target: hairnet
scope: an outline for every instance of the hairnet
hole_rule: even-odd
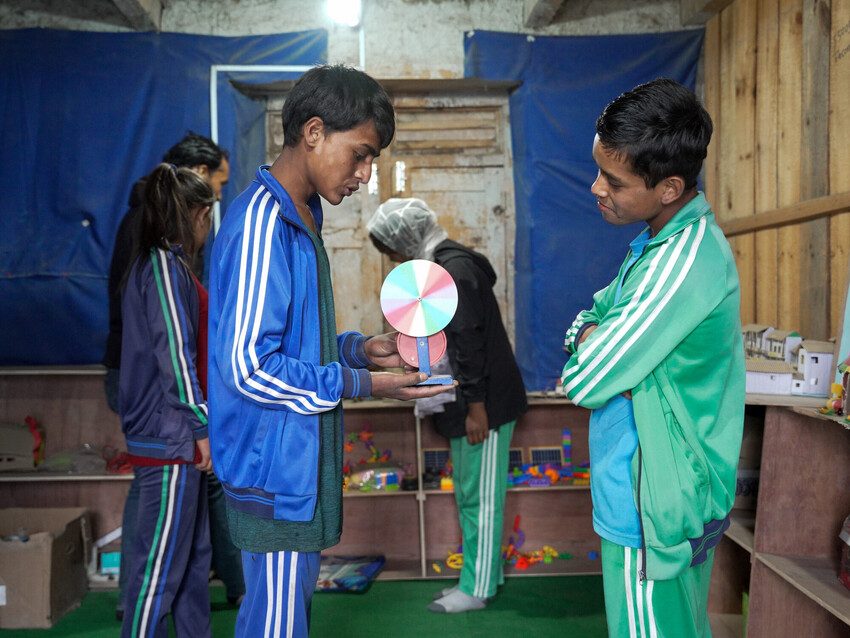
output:
[[[447,238],[447,233],[439,224],[436,214],[422,200],[414,198],[391,198],[379,206],[367,224],[368,232],[390,249],[408,258],[433,259],[433,252],[437,245]]]

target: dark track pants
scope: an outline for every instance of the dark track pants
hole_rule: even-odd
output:
[[[128,574],[125,609],[121,635],[125,638],[167,637],[168,633],[167,614],[172,614],[177,637],[210,637],[210,609],[208,583],[211,551],[206,488],[207,476],[191,465],[170,465],[161,467],[136,467],[136,476],[140,489],[135,542],[127,549]]]

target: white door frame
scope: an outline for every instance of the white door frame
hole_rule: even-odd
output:
[[[304,73],[316,65],[210,65],[210,115],[211,137],[213,142],[218,143],[218,103],[217,99],[218,77],[219,72],[282,73]],[[221,222],[220,203],[216,202],[213,209],[213,231],[217,234]]]

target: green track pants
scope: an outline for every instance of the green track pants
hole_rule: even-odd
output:
[[[688,569],[677,578],[668,580],[640,580],[638,573],[643,561],[642,550],[620,546],[602,538],[601,545],[604,595],[609,634],[613,638],[711,638],[711,633],[707,611],[710,577],[714,559],[714,550],[709,550],[707,560],[701,564]]]
[[[470,445],[465,436],[450,439],[453,468],[454,489],[463,541],[463,564],[459,583],[461,592],[484,599],[493,596],[498,586],[503,583],[502,536],[510,442],[516,421],[512,421],[490,430],[488,437],[482,444]]]

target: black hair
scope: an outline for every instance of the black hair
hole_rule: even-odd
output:
[[[168,249],[169,246],[181,244],[188,257],[195,252],[193,225],[190,211],[205,206],[210,206],[216,201],[214,192],[206,180],[190,169],[184,167],[178,168],[170,164],[162,163],[157,166],[147,178],[144,191],[138,244],[134,256],[145,254],[154,248]]]
[[[374,246],[381,254],[388,255],[399,252],[388,246],[379,239],[373,234],[369,232],[369,238]]]
[[[224,159],[229,157],[228,153],[209,138],[190,131],[183,138],[166,152],[162,161],[167,164],[172,164],[178,167],[194,167],[200,165],[206,165],[211,173],[216,171]]]
[[[597,120],[596,129],[601,146],[628,162],[634,173],[642,177],[647,187],[652,188],[664,179],[675,175],[683,177],[687,190],[695,187],[713,130],[711,118],[691,90],[670,79],[662,78],[638,86],[618,97],[607,106]]]
[[[374,122],[382,149],[388,146],[393,138],[395,130],[394,110],[388,95],[380,84],[364,72],[342,65],[325,65],[310,69],[296,82],[286,98],[281,114],[284,132],[284,146],[293,147],[301,140],[303,125],[313,117],[319,117],[328,131],[333,132],[349,130],[369,120]]]

